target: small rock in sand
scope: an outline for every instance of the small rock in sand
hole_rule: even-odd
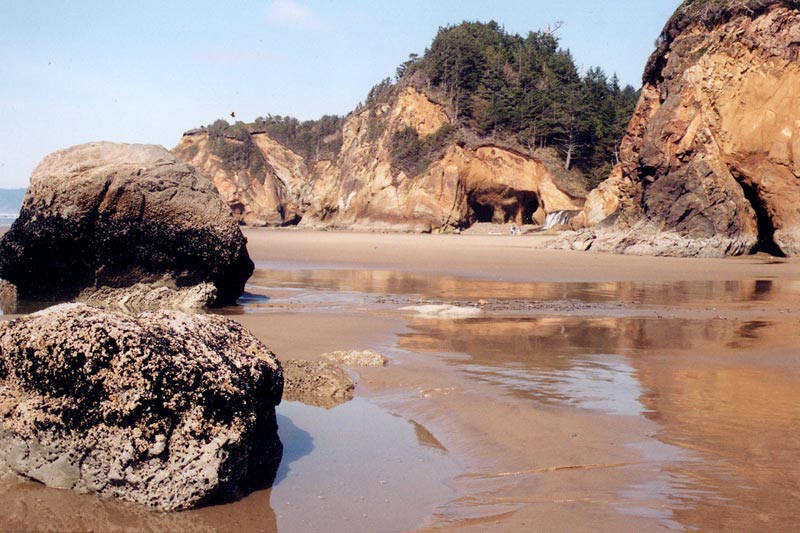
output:
[[[351,351],[336,351],[323,354],[322,358],[345,366],[360,367],[376,367],[385,366],[388,361],[386,357],[372,350],[353,350]]]
[[[438,318],[451,319],[472,318],[482,315],[482,309],[475,307],[462,307],[446,304],[439,305],[423,305],[403,307],[399,310],[413,312],[419,316],[425,318]]]
[[[306,404],[329,409],[352,399],[355,385],[340,366],[325,361],[316,362],[301,360],[287,360],[282,362],[284,377],[284,390],[283,399],[290,401],[298,401]]]

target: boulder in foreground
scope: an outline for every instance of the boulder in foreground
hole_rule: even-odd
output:
[[[225,318],[168,311],[143,313],[135,317],[76,304],[64,304],[0,325],[0,461],[20,475],[56,488],[96,493],[165,510],[180,510],[239,495],[244,491],[272,483],[281,455],[274,408],[280,401],[283,385],[282,368],[271,352],[241,325]]]
[[[61,150],[46,156],[34,170],[20,215],[0,242],[0,276],[16,285],[21,299],[51,300],[71,300],[86,288],[118,288],[168,279],[176,289],[211,282],[216,288],[215,305],[233,304],[240,295],[253,269],[244,238],[228,206],[221,198],[211,181],[192,167],[181,162],[161,146],[96,142]]]

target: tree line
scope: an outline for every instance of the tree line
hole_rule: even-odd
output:
[[[609,77],[600,68],[578,69],[569,51],[560,48],[558,38],[550,31],[529,32],[527,36],[506,33],[497,22],[488,23],[468,22],[441,28],[430,47],[421,57],[413,55],[397,69],[397,82],[408,81],[436,94],[449,106],[458,126],[473,130],[482,137],[493,137],[513,142],[533,153],[537,148],[556,147],[561,154],[566,171],[574,166],[589,175],[590,186],[607,176],[610,167],[618,162],[619,146],[639,94],[630,84],[622,88],[616,75]]]
[[[408,172],[420,171],[442,151],[445,144],[454,138],[469,138],[506,145],[541,158],[557,149],[564,170],[583,174],[586,189],[591,189],[606,177],[619,158],[619,146],[638,98],[638,91],[629,85],[622,88],[616,75],[608,76],[598,67],[586,69],[577,67],[569,51],[560,48],[558,39],[552,31],[529,32],[526,37],[507,33],[497,22],[468,22],[440,28],[431,45],[422,56],[413,54],[397,68],[395,80],[385,79],[374,86],[356,112],[392,102],[399,94],[399,88],[411,84],[448,108],[454,126],[438,132],[432,139],[419,139],[409,131],[396,132],[390,140],[393,166]],[[249,124],[237,123],[230,126],[222,119],[209,128],[215,151],[234,159],[234,167],[261,167],[246,133],[264,133],[305,158],[309,165],[323,159],[335,159],[341,148],[346,117],[325,116],[318,120],[303,121],[290,117],[267,115]],[[376,115],[368,124],[368,140],[375,141],[385,130],[384,120]],[[229,146],[226,137],[243,141],[243,146]]]

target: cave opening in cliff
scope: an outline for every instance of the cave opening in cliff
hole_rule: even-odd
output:
[[[537,194],[529,191],[525,191],[520,199],[522,222],[524,224],[534,224],[535,222],[533,218],[534,214],[539,208],[539,200]]]
[[[473,193],[468,198],[470,223],[492,223],[501,224],[505,223],[530,224],[534,223],[533,216],[539,206],[538,196],[535,192],[529,191],[504,190],[500,191]]]
[[[471,213],[470,220],[474,223],[486,222],[490,223],[493,222],[495,210],[493,205],[477,202],[471,197],[469,200],[469,205]]]
[[[756,186],[743,182],[739,182],[746,198],[750,203],[754,210],[756,215],[758,228],[758,240],[753,253],[763,252],[776,257],[785,257],[785,255],[779,246],[775,243],[774,238],[775,228],[767,210],[763,202],[758,193]]]

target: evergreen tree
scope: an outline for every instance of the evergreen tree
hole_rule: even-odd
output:
[[[441,28],[430,48],[421,59],[414,58],[413,73],[423,73],[427,88],[442,93],[460,127],[474,130],[478,135],[500,138],[519,145],[531,152],[551,145],[559,150],[568,171],[574,166],[588,174],[592,182],[618,162],[618,146],[638,95],[632,87],[621,89],[615,75],[609,80],[601,68],[590,68],[585,76],[581,76],[569,51],[560,49],[557,38],[549,32],[531,32],[525,37],[507,34],[497,23],[464,22],[458,25]],[[407,76],[411,69],[406,66],[402,70]]]

